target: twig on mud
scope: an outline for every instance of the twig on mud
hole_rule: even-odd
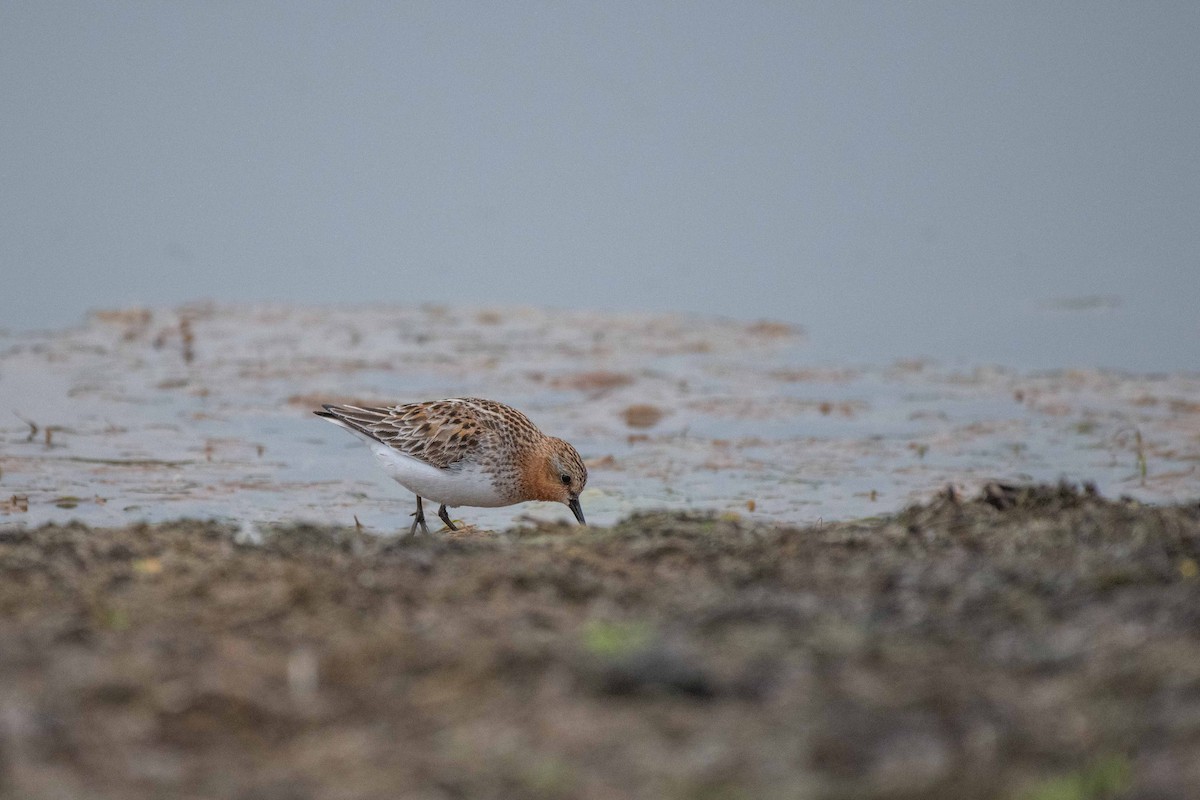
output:
[[[1140,429],[1135,429],[1135,448],[1137,463],[1141,486],[1145,488],[1148,469],[1143,439]]]
[[[1144,488],[1147,484],[1148,470],[1148,464],[1145,441],[1139,429],[1135,426],[1127,426],[1117,431],[1114,435],[1114,439],[1118,447],[1124,447],[1128,441],[1125,437],[1128,432],[1133,431],[1133,449],[1135,457],[1135,463],[1140,486]]]
[[[186,364],[191,364],[194,359],[194,334],[192,328],[191,319],[184,315],[180,320],[179,327],[182,346],[182,358]]]
[[[18,413],[14,411],[14,415],[19,419],[30,427],[30,432],[26,440],[28,442],[32,442],[39,431],[39,427],[34,422],[23,417]]]
[[[61,426],[49,425],[44,430],[44,443],[46,448],[50,448],[55,446],[52,442],[53,433],[57,431],[63,431],[68,430]]]
[[[28,512],[29,501],[28,500],[28,495],[22,495],[14,494],[6,501],[0,502],[0,511],[6,514],[17,512]]]

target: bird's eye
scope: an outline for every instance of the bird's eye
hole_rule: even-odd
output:
[[[569,485],[571,482],[571,476],[565,473],[560,475],[560,479],[564,485]]]

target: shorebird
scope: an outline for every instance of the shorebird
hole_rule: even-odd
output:
[[[578,496],[587,482],[587,469],[575,448],[563,440],[543,434],[524,414],[500,402],[477,398],[454,398],[387,407],[365,407],[326,404],[314,413],[364,439],[387,474],[416,495],[417,505],[409,535],[420,529],[429,534],[423,511],[423,498],[441,504],[437,514],[450,530],[458,530],[448,515],[447,506],[499,507],[532,500],[561,502],[570,508],[578,522],[586,525]]]

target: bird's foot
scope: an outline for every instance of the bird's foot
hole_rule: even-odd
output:
[[[449,516],[447,506],[443,503],[438,510],[438,516],[445,524],[447,529],[451,531],[455,531],[459,530]]]
[[[423,507],[422,500],[418,495],[417,500],[417,510],[411,514],[414,518],[408,534],[410,537],[414,536],[419,526],[425,535],[431,535],[423,513]]]

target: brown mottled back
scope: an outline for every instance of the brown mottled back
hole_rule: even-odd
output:
[[[407,455],[444,469],[464,460],[488,463],[498,452],[520,451],[537,443],[543,436],[524,414],[504,404],[480,398],[454,398],[382,408],[328,405],[324,406],[328,414]]]

